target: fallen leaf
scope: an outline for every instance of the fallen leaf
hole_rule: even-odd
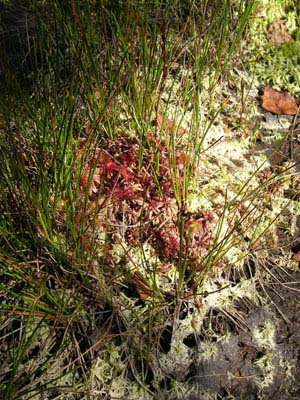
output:
[[[284,23],[285,22],[281,20],[277,20],[271,24],[268,30],[268,40],[270,44],[275,45],[280,45],[286,43],[287,43],[292,39],[288,32],[288,30]]]
[[[142,275],[140,273],[136,272],[135,271],[133,278],[133,282],[136,289],[142,301],[143,300],[144,301],[148,299],[152,294],[152,289],[146,284],[144,279]]]
[[[266,87],[261,98],[262,103],[261,105],[264,110],[275,114],[282,115],[294,115],[297,113],[298,107],[295,99],[289,92],[285,91],[278,91],[273,89],[269,87]]]

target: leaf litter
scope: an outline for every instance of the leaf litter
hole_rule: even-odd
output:
[[[286,91],[281,91],[275,90],[269,87],[265,87],[263,91],[261,98],[261,105],[264,110],[275,114],[282,115],[296,115],[298,111],[298,106],[295,99],[293,95]]]

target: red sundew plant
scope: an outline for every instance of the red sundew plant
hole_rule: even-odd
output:
[[[204,258],[213,239],[214,218],[210,212],[205,211],[185,217],[184,234],[180,233],[180,223],[181,213],[175,197],[171,173],[175,169],[168,156],[167,146],[149,132],[148,137],[149,147],[144,152],[142,163],[139,165],[139,145],[137,140],[120,135],[114,140],[108,140],[102,148],[97,148],[92,158],[85,162],[80,179],[80,199],[88,192],[88,202],[86,210],[87,221],[93,211],[98,213],[95,223],[95,230],[109,233],[109,239],[112,243],[122,241],[132,246],[138,246],[147,241],[155,250],[161,261],[177,263],[182,255],[188,258],[192,265],[199,263],[199,258]],[[176,169],[178,182],[183,186],[184,172],[187,156],[184,152],[176,152]],[[79,200],[77,208],[83,203]]]
[[[256,176],[257,176],[258,182],[261,184],[265,184],[267,190],[270,194],[274,193],[280,189],[281,186],[282,188],[282,183],[277,180],[273,180],[275,175],[271,168],[268,167],[263,170],[258,172]]]

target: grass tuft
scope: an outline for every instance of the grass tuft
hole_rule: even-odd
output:
[[[231,181],[229,170],[211,162],[211,152],[222,138],[211,142],[209,136],[218,126],[227,102],[221,92],[229,77],[231,66],[239,57],[240,49],[254,5],[254,1],[127,1],[67,1],[63,3],[51,1],[1,2],[0,41],[6,43],[0,63],[0,105],[0,221],[1,315],[0,344],[3,372],[0,376],[0,386],[4,399],[79,398],[83,395],[89,398],[159,398],[162,386],[166,393],[182,392],[181,383],[167,384],[172,376],[155,357],[165,350],[161,340],[162,332],[180,325],[180,314],[189,301],[198,307],[205,292],[205,283],[213,274],[242,265],[255,246],[265,247],[272,224],[282,214],[258,208],[258,204],[265,201],[266,188],[271,191],[289,179],[289,167],[280,173],[259,175],[268,161],[263,160],[242,180]],[[190,357],[184,345],[170,344],[172,356]]]

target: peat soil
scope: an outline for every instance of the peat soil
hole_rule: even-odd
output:
[[[201,388],[204,392],[188,397],[184,400],[217,399],[238,399],[251,400],[262,399],[285,400],[300,399],[300,303],[299,299],[300,287],[300,271],[281,271],[274,274],[270,282],[259,289],[269,300],[268,304],[257,305],[241,302],[236,305],[236,311],[243,319],[243,325],[233,324],[227,320],[227,327],[231,325],[230,339],[224,343],[216,343],[217,355],[213,360],[206,360],[192,364],[189,376],[191,386],[196,385]],[[263,329],[267,326],[271,327],[273,335],[271,348],[265,343],[258,343],[253,332],[258,329]],[[211,327],[218,331],[217,322],[223,319],[216,313],[213,320],[215,324]],[[289,282],[284,284],[278,280]],[[224,317],[222,323],[224,327]]]

